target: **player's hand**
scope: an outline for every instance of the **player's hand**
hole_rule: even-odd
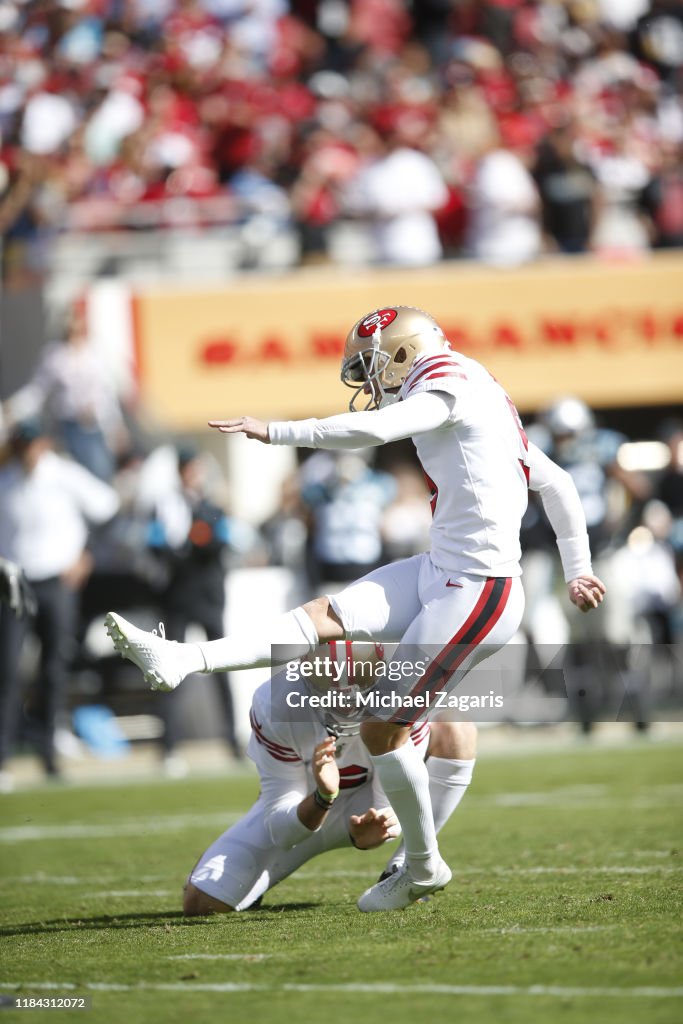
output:
[[[340,775],[335,756],[335,748],[336,742],[335,738],[330,736],[316,746],[313,753],[312,764],[312,770],[317,787],[322,794],[329,795],[337,793],[339,789]]]
[[[229,434],[236,433],[244,433],[248,438],[255,439],[266,444],[270,443],[268,427],[268,423],[251,417],[244,416],[236,419],[222,420],[213,420],[208,422],[209,426],[216,429],[220,432]]]
[[[606,593],[605,585],[597,576],[586,574],[571,581],[567,584],[570,601],[585,613],[598,608],[602,602]]]
[[[374,808],[371,808],[362,815],[352,815],[349,820],[349,832],[357,849],[371,849],[381,845],[388,840],[395,838],[400,834],[400,827],[396,816],[390,807],[379,811]]]

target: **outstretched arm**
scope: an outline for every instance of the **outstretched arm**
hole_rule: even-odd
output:
[[[315,448],[338,449],[376,446],[436,429],[448,420],[454,401],[452,396],[436,392],[419,394],[379,410],[341,414],[321,419],[267,422],[248,417],[230,420],[211,420],[208,425],[224,433],[244,433],[248,437],[267,443]]]
[[[585,517],[578,492],[570,475],[551,460],[534,444],[530,444],[528,453],[530,470],[529,487],[539,494],[545,511],[555,534],[570,599],[583,613],[599,607],[607,590],[601,580],[592,573],[591,557]]]

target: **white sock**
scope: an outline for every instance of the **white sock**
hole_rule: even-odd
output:
[[[440,831],[457,808],[464,795],[471,780],[475,764],[475,759],[468,760],[448,759],[429,756],[426,761],[429,778],[429,789],[436,834]],[[391,871],[394,866],[401,867],[405,861],[405,847],[402,841],[384,870]]]
[[[466,792],[467,788],[471,781],[475,763],[475,759],[467,760],[428,757],[426,764],[429,776],[429,786],[431,802],[436,830],[437,834],[455,811]]]
[[[428,881],[433,877],[439,860],[439,856],[429,791],[429,778],[426,765],[412,742],[408,741],[397,749],[381,755],[369,755],[377,773],[382,787],[401,824],[406,850],[406,861],[411,874],[417,881]]]
[[[203,666],[196,670],[206,672],[227,671],[267,666],[273,663],[272,645],[278,645],[277,663],[282,663],[299,658],[311,652],[319,642],[317,631],[309,615],[300,607],[276,618],[262,622],[256,629],[242,630],[239,634],[212,641],[208,641],[195,644],[203,659]]]

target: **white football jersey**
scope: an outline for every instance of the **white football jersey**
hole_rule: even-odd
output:
[[[299,781],[304,768],[307,780],[306,790],[311,793],[315,787],[311,764],[314,748],[334,732],[334,722],[330,721],[326,724],[325,711],[311,707],[301,698],[308,698],[314,692],[302,678],[289,683],[283,671],[259,687],[254,693],[250,715],[252,730],[247,751],[261,775],[277,775],[287,788],[286,780]],[[373,780],[373,767],[368,753],[358,733],[351,735],[343,734],[337,738],[336,759],[340,773],[340,787],[341,795]],[[422,722],[411,731],[411,739],[422,755],[426,756],[430,730],[428,723]],[[388,802],[374,779],[376,794],[375,806],[386,806]],[[305,707],[292,707],[298,703]]]
[[[443,353],[418,358],[404,382],[397,398],[403,401],[424,391],[437,391],[454,396],[453,409],[447,421],[436,429],[414,435],[413,440],[430,490],[433,519],[431,531],[431,557],[436,566],[452,571],[487,576],[504,577],[520,575],[520,522],[527,506],[529,473],[528,444],[516,408],[504,390],[480,363],[446,348]]]

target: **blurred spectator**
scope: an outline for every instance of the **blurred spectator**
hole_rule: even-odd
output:
[[[656,248],[683,247],[683,141],[664,140],[661,149],[661,165],[646,187],[643,198],[645,208],[651,220],[654,234],[653,243]]]
[[[170,489],[155,502],[150,528],[152,545],[165,559],[169,572],[167,587],[160,597],[161,611],[167,638],[184,641],[188,626],[199,625],[209,641],[224,636],[227,560],[228,551],[244,553],[256,539],[249,528],[230,519],[212,495],[206,458],[189,445],[177,448],[177,486]],[[182,692],[159,695],[159,709],[165,724],[163,743],[168,772],[175,772],[182,764],[176,753],[177,744],[184,737],[181,709]],[[234,756],[241,759],[243,753],[236,737],[231,686],[227,673],[217,673],[215,677],[222,716],[223,737]]]
[[[666,506],[674,518],[683,519],[683,420],[675,419],[669,419],[662,424],[659,431],[659,437],[669,448],[669,463],[658,480],[656,490],[656,495]]]
[[[599,207],[599,190],[594,173],[586,161],[581,159],[577,152],[576,127],[572,124],[565,124],[553,130],[541,144],[537,152],[533,173],[541,198],[543,227],[553,246],[566,253],[581,253],[589,249]]]
[[[598,427],[593,412],[582,400],[571,395],[557,400],[540,418],[550,434],[550,456],[572,476],[583,504],[593,557],[597,559],[614,544],[624,540],[634,519],[629,507],[629,499],[635,501],[636,507],[650,496],[650,484],[643,475],[622,468],[618,460],[618,450],[626,438],[618,432]]]
[[[30,626],[40,642],[41,652],[36,697],[31,706],[34,738],[46,772],[50,775],[58,774],[54,745],[55,724],[66,700],[69,667],[74,657],[78,622],[78,594],[90,571],[91,559],[87,549],[89,524],[105,523],[117,512],[119,501],[115,491],[82,467],[54,452],[40,420],[33,418],[16,423],[10,433],[9,458],[0,469],[0,555],[20,565],[35,595],[37,610]],[[22,681],[20,663],[22,647],[29,625],[5,605],[0,605],[0,771],[11,751],[18,724]]]
[[[344,187],[357,169],[358,155],[351,145],[337,138],[334,133],[320,129],[313,132],[304,142],[300,171],[293,183],[291,190],[292,207],[299,231],[303,261],[308,262],[326,257],[329,250],[329,228],[338,220],[342,213]]]
[[[78,125],[78,111],[72,96],[68,91],[61,92],[66,84],[56,75],[32,94],[24,106],[20,140],[24,149],[31,154],[42,156],[56,153],[69,138]]]
[[[675,565],[683,593],[683,420],[669,419],[662,424],[659,435],[669,448],[669,463],[660,476],[655,489],[655,497],[661,501],[668,511],[671,517],[670,531],[667,539],[673,550]],[[671,629],[679,638],[683,638],[683,604],[679,604],[675,627]]]
[[[298,473],[294,473],[286,477],[282,485],[278,510],[261,525],[261,533],[266,543],[268,564],[290,569],[302,583],[306,565],[306,549],[308,533],[308,518],[306,509],[302,500]]]
[[[340,584],[351,581],[379,566],[382,560],[382,512],[394,496],[395,486],[389,474],[371,469],[360,452],[335,453],[319,452],[308,458],[301,467],[301,493],[303,501],[310,509],[309,574],[313,585]]]
[[[635,597],[637,614],[644,616],[648,620],[653,644],[674,643],[675,632],[673,612],[681,598],[681,584],[676,572],[674,554],[670,541],[672,522],[671,514],[665,504],[657,500],[650,500],[643,510],[642,523],[633,529],[628,539],[629,550],[637,565],[638,586]]]
[[[645,209],[645,192],[652,176],[642,156],[635,148],[629,128],[622,125],[613,131],[607,147],[602,151],[595,151],[591,158],[592,166],[601,190],[601,203],[593,235],[593,245],[596,250],[608,254],[625,254],[642,251],[649,247],[651,233],[650,222]]]
[[[474,258],[495,266],[516,266],[539,257],[541,250],[540,205],[538,190],[529,170],[532,159],[532,152],[526,143],[513,148],[501,147],[493,149],[482,158],[477,167],[470,185],[468,200],[470,217],[469,224],[468,251]]]
[[[259,254],[273,246],[291,222],[291,207],[288,192],[274,181],[275,169],[267,156],[263,154],[247,162],[231,177],[230,184],[232,193],[238,201],[243,222],[242,233],[245,250],[242,265],[246,268],[260,264]]]
[[[437,115],[437,128],[436,133],[441,145],[447,147],[451,160],[456,162],[459,174],[463,180],[471,174],[478,161],[498,143],[498,128],[496,118],[482,86],[478,83],[473,69],[464,64],[452,62],[448,68],[449,87],[444,91]]]
[[[155,472],[155,454],[148,455],[140,448],[133,446],[119,456],[113,483],[120,500],[119,513],[93,536],[89,547],[95,564],[82,593],[81,604],[81,635],[85,635],[90,624],[101,617],[112,603],[124,608],[158,608],[162,594],[168,585],[169,571],[167,564],[152,543],[149,524],[150,501],[144,492],[146,488],[161,495],[169,488],[170,471]]]
[[[649,496],[651,487],[644,475],[623,469],[618,460],[618,451],[625,438],[616,432],[598,427],[592,412],[580,398],[568,396],[555,402],[543,415],[542,422],[549,433],[551,442],[549,456],[572,476],[584,509],[595,573],[604,581],[611,598],[596,622],[588,623],[585,616],[571,614],[569,621],[571,643],[564,666],[572,705],[584,732],[589,732],[616,694],[627,694],[634,723],[638,729],[647,728],[646,692],[647,673],[632,667],[629,651],[637,636],[638,580],[636,567],[625,544],[631,526],[639,521],[643,503]]]
[[[429,536],[432,519],[424,478],[417,467],[411,463],[398,463],[391,468],[390,473],[395,485],[395,493],[393,498],[385,508],[381,523],[383,543],[383,557],[385,561],[395,561],[429,549]]]
[[[42,279],[45,257],[41,244],[42,217],[39,200],[44,179],[45,170],[39,158],[19,149],[8,153],[0,149],[0,213],[1,267],[3,279],[10,280],[16,285],[32,284]]]
[[[654,66],[665,82],[675,84],[676,78],[683,66],[683,10],[679,0],[650,0],[637,22],[634,33],[634,41],[636,52],[639,58]]]
[[[366,162],[349,183],[345,199],[347,213],[368,222],[374,246],[374,261],[393,265],[420,266],[435,263],[442,257],[442,250],[434,214],[447,203],[449,196],[443,177],[432,159],[417,147],[424,138],[425,126],[421,121],[413,121],[414,114],[399,115],[399,122],[385,141],[376,134],[374,138],[374,152],[370,151]]]
[[[105,481],[111,481],[114,475],[115,453],[125,445],[127,434],[121,408],[109,374],[94,346],[88,332],[85,302],[76,301],[70,311],[63,341],[51,343],[46,347],[38,368],[29,383],[7,401],[8,417],[15,420],[30,415],[41,415],[56,434],[64,450],[94,475]]]

